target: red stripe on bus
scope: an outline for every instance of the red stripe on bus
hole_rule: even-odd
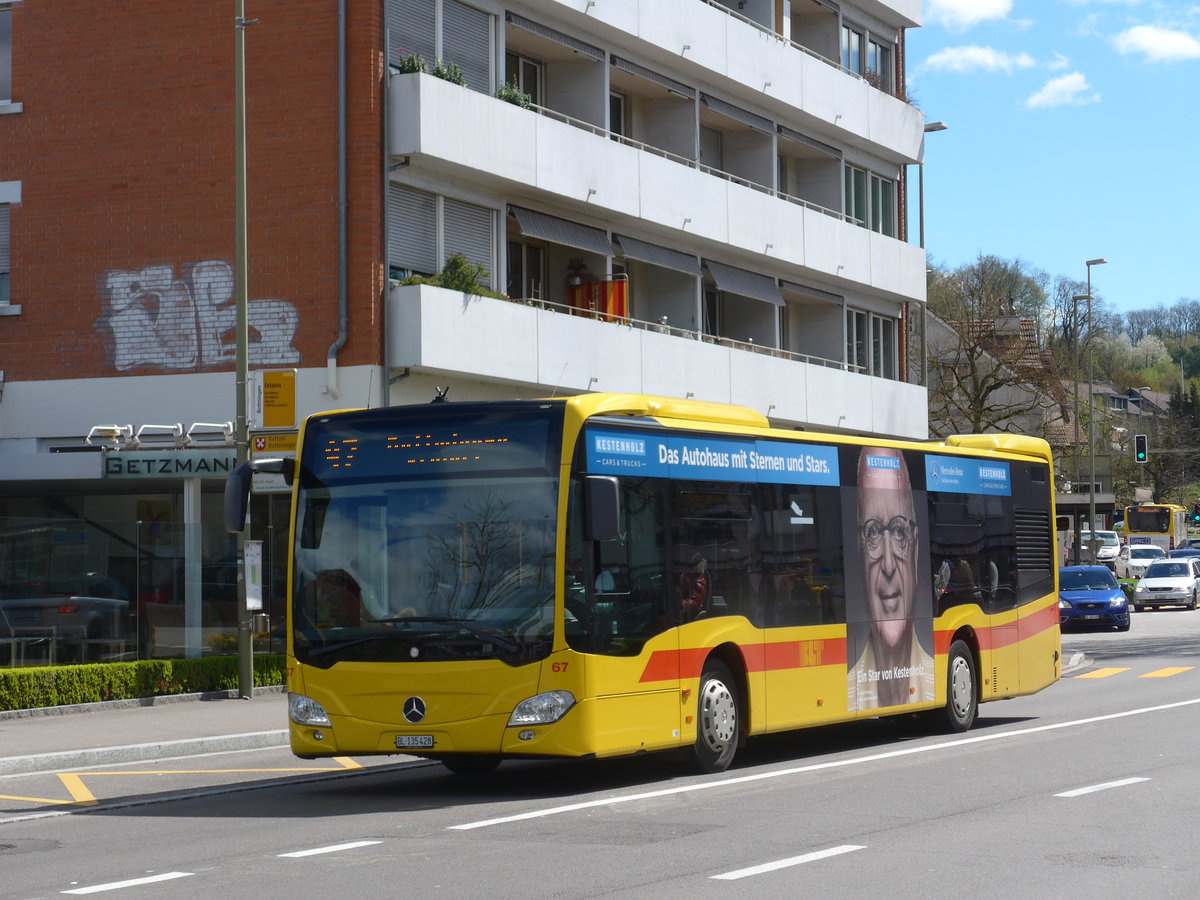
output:
[[[975,634],[981,651],[1000,649],[1058,627],[1059,617],[1057,606],[1051,605],[1005,626],[988,626],[975,629]],[[937,655],[946,655],[955,632],[946,630],[935,633],[935,646]]]
[[[740,645],[748,672],[773,671],[840,664],[845,665],[847,660],[846,641],[842,638],[831,639],[778,642],[754,645]],[[699,677],[704,662],[713,648],[696,648],[673,651],[657,651],[652,654],[640,678],[640,682],[669,681]]]

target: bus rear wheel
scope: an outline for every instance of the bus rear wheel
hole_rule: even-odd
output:
[[[933,714],[935,723],[940,730],[953,733],[962,733],[970,729],[976,718],[978,707],[977,680],[974,657],[965,641],[956,640],[950,645],[947,661],[947,694],[945,707]]]
[[[718,773],[728,768],[736,752],[740,729],[740,707],[737,685],[729,668],[720,660],[708,660],[702,672],[697,703],[697,737],[691,752],[691,760],[694,768],[703,773]]]

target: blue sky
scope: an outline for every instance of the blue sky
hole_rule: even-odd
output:
[[[1107,258],[1107,265],[1092,267],[1093,294],[1120,312],[1171,305],[1181,298],[1200,299],[1200,91],[1200,0],[923,0],[924,26],[906,33],[908,91],[929,122],[945,121],[948,130],[927,135],[924,174],[925,246],[935,264],[952,267],[969,263],[980,253],[1020,259],[1050,275],[1086,280],[1085,259]],[[910,204],[912,240],[916,241],[918,195],[914,168]]]

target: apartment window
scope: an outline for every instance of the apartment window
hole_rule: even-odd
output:
[[[11,100],[12,95],[11,74],[12,46],[12,35],[11,24],[12,12],[11,7],[0,4],[0,104]]]
[[[609,130],[613,135],[628,136],[627,111],[627,99],[624,94],[617,92],[610,92],[609,101]]]
[[[873,38],[868,41],[868,45],[865,75],[874,86],[889,93],[894,89],[892,54],[891,46]]]
[[[853,217],[857,224],[865,227],[867,223],[867,208],[868,204],[867,183],[867,176],[865,171],[851,166],[846,166],[844,171],[845,179],[845,212]]]
[[[845,211],[855,219],[856,224],[892,237],[896,236],[896,191],[895,182],[853,166],[845,166]]]
[[[388,196],[388,248],[389,278],[400,279],[413,275],[430,276],[440,271],[449,255],[461,254],[474,264],[483,266],[490,277],[494,271],[495,215],[492,209],[393,183]]]
[[[459,65],[466,76],[469,88],[489,94],[493,93],[496,86],[493,76],[493,56],[495,16],[456,0],[387,0],[387,25],[389,32],[389,63],[396,67],[411,53],[420,53],[431,69],[436,60]]]
[[[545,253],[542,245],[520,240],[508,240],[508,265],[506,293],[512,299],[544,299],[545,269]]]
[[[506,65],[505,82],[515,84],[520,90],[528,95],[532,103],[540,106],[544,105],[543,101],[542,80],[542,63],[515,52],[506,52]]]
[[[857,74],[862,74],[863,48],[865,37],[863,32],[847,24],[843,24],[841,31],[841,63],[842,67]]]
[[[703,292],[702,327],[702,333],[712,336],[720,336],[720,311],[719,294],[717,290],[706,285]]]
[[[896,329],[896,320],[860,310],[846,309],[846,362],[854,370],[877,377],[896,379],[898,371]]]
[[[890,92],[894,89],[893,68],[893,52],[892,45],[856,26],[844,23],[841,30],[841,65],[849,71],[862,76],[875,87]]]
[[[895,186],[893,182],[875,175],[871,173],[870,178],[871,193],[870,226],[874,231],[890,236],[895,237]]]

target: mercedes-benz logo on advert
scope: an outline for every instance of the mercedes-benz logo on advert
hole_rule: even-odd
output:
[[[405,699],[403,706],[402,713],[406,721],[412,724],[420,723],[425,717],[426,713],[426,705],[422,698],[414,696]]]

